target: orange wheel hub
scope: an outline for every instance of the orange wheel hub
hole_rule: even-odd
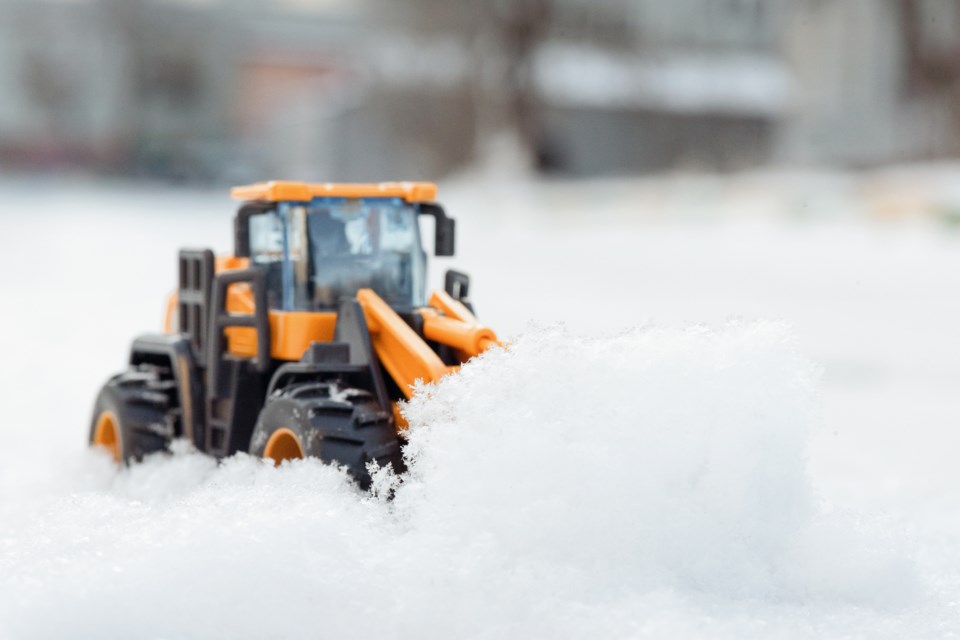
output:
[[[116,417],[112,412],[106,411],[99,415],[94,430],[93,446],[102,447],[110,452],[115,461],[121,462],[121,452],[118,422]]]
[[[270,437],[267,442],[264,449],[264,457],[273,459],[276,464],[280,464],[283,460],[302,459],[304,456],[303,448],[299,438],[291,429],[285,427],[276,430]]]

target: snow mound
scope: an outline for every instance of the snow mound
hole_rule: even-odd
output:
[[[509,561],[567,570],[572,591],[645,590],[664,587],[729,596],[795,601],[818,597],[870,604],[894,601],[906,576],[900,557],[869,548],[838,516],[820,512],[807,472],[806,453],[810,427],[816,420],[816,369],[796,352],[784,326],[764,324],[733,324],[718,333],[701,327],[686,330],[648,329],[605,340],[576,338],[559,329],[532,332],[505,351],[491,352],[436,387],[422,389],[405,411],[412,427],[407,454],[412,463],[409,477],[398,493],[396,506],[409,520],[410,529],[452,543],[447,553],[463,553],[465,543]]]
[[[819,506],[806,470],[805,448],[816,413],[816,370],[797,354],[784,328],[772,324],[732,324],[721,329],[643,329],[606,339],[580,339],[559,328],[534,328],[505,349],[491,350],[439,384],[422,388],[404,410],[410,422],[409,473],[399,480],[387,469],[377,473],[377,494],[361,494],[341,471],[310,460],[274,467],[244,455],[219,464],[180,445],[173,456],[158,456],[115,474],[104,456],[91,452],[82,471],[70,469],[58,484],[70,491],[39,495],[29,511],[0,510],[0,637],[402,637],[771,636],[772,632],[805,628],[814,636],[820,624],[898,610],[914,598],[913,566],[895,541],[883,540],[848,517],[831,516]]]

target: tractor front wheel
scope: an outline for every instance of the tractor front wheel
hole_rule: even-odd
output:
[[[156,371],[145,368],[128,371],[113,377],[102,389],[96,401],[90,430],[89,441],[91,445],[107,450],[118,463],[141,459],[144,455],[165,449],[170,437],[167,418],[168,396],[156,389],[162,383]]]
[[[366,465],[373,460],[381,466],[391,464],[396,472],[403,472],[403,462],[398,438],[391,413],[383,410],[369,392],[358,389],[342,389],[332,382],[292,384],[269,398],[259,417],[251,439],[250,453],[258,457],[271,458],[278,464],[284,460],[315,456],[326,463],[342,465],[363,489],[369,488],[371,479]]]

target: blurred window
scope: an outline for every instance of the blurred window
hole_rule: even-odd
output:
[[[355,295],[359,288],[371,288],[389,303],[396,306],[417,306],[424,303],[425,258],[422,251],[416,211],[406,203],[367,201],[312,205],[308,213],[309,244],[312,263],[312,297],[315,305],[321,307],[335,307],[341,297]]]
[[[266,272],[270,307],[294,310],[333,309],[345,297],[353,297],[360,288],[371,288],[394,307],[414,307],[424,304],[426,259],[421,246],[417,213],[413,206],[401,201],[387,200],[348,201],[339,200],[326,201],[320,200],[308,206],[281,203],[276,209],[250,218],[250,241],[252,263]]]

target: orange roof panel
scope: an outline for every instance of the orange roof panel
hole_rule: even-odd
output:
[[[235,187],[231,191],[231,195],[234,199],[246,201],[256,200],[273,202],[282,201],[299,201],[306,202],[319,197],[365,198],[386,197],[401,198],[408,202],[427,202],[435,200],[437,188],[435,183],[427,182],[344,183],[310,183],[279,181],[270,181]]]

